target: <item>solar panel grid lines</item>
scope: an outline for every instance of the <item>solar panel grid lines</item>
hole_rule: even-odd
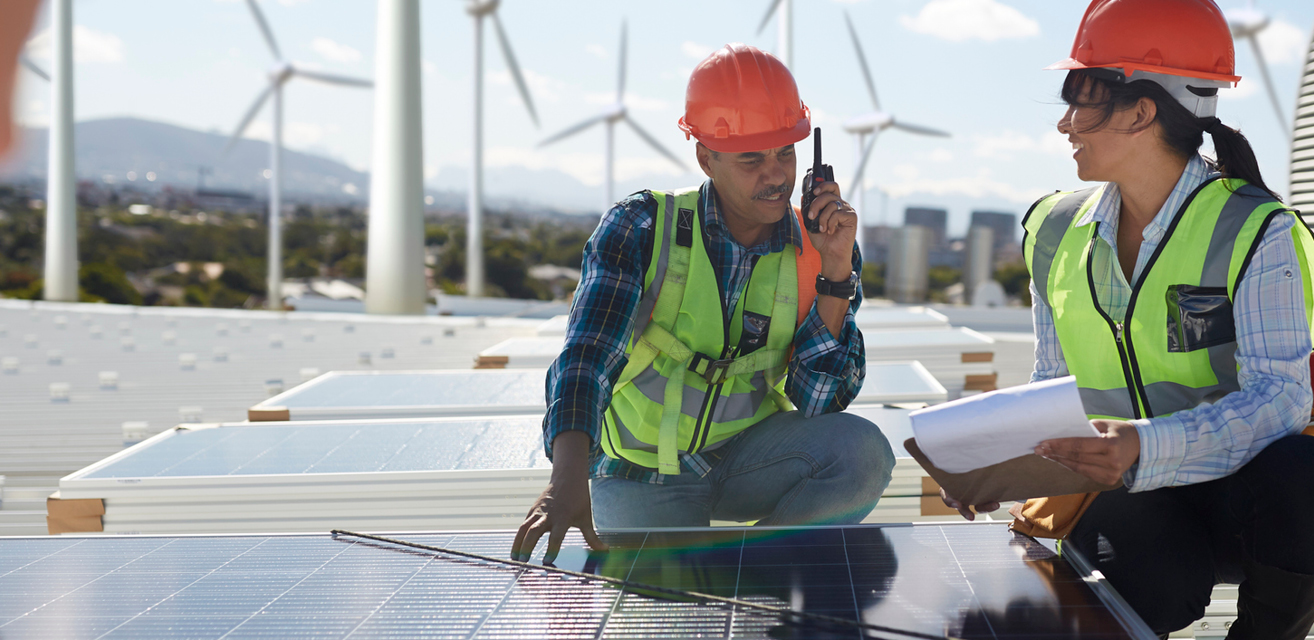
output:
[[[0,621],[0,634],[7,638],[307,637],[322,638],[587,638],[688,637],[701,630],[718,637],[852,638],[861,635],[802,623],[785,628],[773,617],[695,602],[671,602],[584,581],[362,541],[316,535],[210,536],[0,539]],[[1042,546],[1013,536],[1000,525],[852,527],[811,531],[605,532],[612,553],[589,554],[578,534],[569,535],[556,564],[565,568],[678,588],[686,586],[773,606],[793,606],[931,634],[981,638],[1051,637],[1146,638],[1120,627],[1086,580]],[[425,544],[505,557],[513,534],[506,532],[410,533],[406,539]],[[1032,628],[1030,635],[1008,625],[1009,609],[996,604],[1061,626]],[[975,557],[947,561],[949,547]]]

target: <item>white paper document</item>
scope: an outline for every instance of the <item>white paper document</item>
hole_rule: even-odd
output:
[[[910,414],[911,425],[918,447],[935,466],[949,473],[964,473],[1032,453],[1039,443],[1048,439],[1071,437],[1099,437],[1099,433],[1090,423],[1085,413],[1074,377],[1069,376],[989,392],[918,410]]]

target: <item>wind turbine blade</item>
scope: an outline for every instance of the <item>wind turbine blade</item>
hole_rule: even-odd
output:
[[[643,129],[633,120],[626,115],[624,120],[649,146],[687,172],[689,171],[688,167],[674,154],[669,150],[659,143],[656,139]]]
[[[782,0],[773,0],[769,7],[762,20],[757,31],[759,36],[781,3]]]
[[[493,11],[491,15],[498,41],[506,63],[510,70],[519,92],[536,127],[540,126],[530,93],[499,18],[497,12]]]
[[[292,67],[294,75],[300,76],[308,79],[331,84],[347,86],[364,87],[369,88],[374,86],[372,80],[340,75],[305,69],[297,66]]]
[[[855,50],[872,103],[876,111],[882,111],[878,98],[876,90],[872,76],[863,50],[847,9],[845,12],[845,19]]]
[[[39,66],[26,55],[21,55],[20,60],[21,64],[33,73],[47,81],[51,79],[48,73]]]
[[[1278,119],[1279,125],[1286,137],[1290,139],[1290,132],[1281,104],[1271,77],[1267,63],[1264,57],[1256,35],[1252,34],[1247,38],[1250,42],[1253,52],[1257,59],[1258,65],[1269,97]]]
[[[951,134],[940,130],[922,126],[909,124],[895,121],[889,127],[902,130],[911,133],[930,136],[941,137],[951,137]]]
[[[604,113],[581,122],[541,141],[537,146],[542,147],[571,136],[584,130],[594,125],[605,121],[610,117],[611,113]]]
[[[253,15],[263,36],[276,59],[282,60],[282,55],[277,45],[271,30],[262,12],[254,0],[246,0],[246,3]]]
[[[861,182],[869,159],[875,146],[876,141],[879,137],[877,133],[873,133],[870,140],[867,144],[856,170],[854,179],[849,189],[850,193],[856,195],[856,190],[860,188]]]
[[[623,102],[626,80],[627,52],[627,25],[623,19],[622,24],[619,60],[618,82],[617,89],[617,103]]]
[[[270,83],[258,97],[254,103],[248,110],[241,120],[220,154],[226,154],[237,142],[250,124],[258,114],[265,102],[275,89],[275,84]]]

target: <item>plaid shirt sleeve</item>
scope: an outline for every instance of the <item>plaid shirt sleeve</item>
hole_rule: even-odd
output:
[[[1234,295],[1240,391],[1228,394],[1216,402],[1164,417],[1132,421],[1138,428],[1142,448],[1137,466],[1123,478],[1133,492],[1205,482],[1232,474],[1274,441],[1297,433],[1308,423],[1313,395],[1310,388],[1311,335],[1305,306],[1301,269],[1290,234],[1296,220],[1291,215],[1277,218],[1267,231]]]
[[[548,370],[546,384],[547,411],[543,424],[545,453],[551,460],[553,439],[569,429],[583,431],[591,437],[590,455],[598,454],[602,412],[611,402],[611,390],[628,360],[625,353],[626,343],[634,324],[633,314],[642,296],[646,254],[650,253],[652,228],[656,205],[655,199],[645,191],[622,200],[606,214],[585,246],[581,279],[574,296],[563,351]]]
[[[842,411],[850,404],[861,388],[865,375],[865,350],[863,337],[855,322],[854,315],[862,303],[862,291],[859,285],[857,296],[850,302],[839,338],[833,337],[818,313],[815,302],[794,338],[794,353],[789,364],[785,395],[807,417]],[[862,258],[855,242],[852,258],[853,272],[862,273]]]

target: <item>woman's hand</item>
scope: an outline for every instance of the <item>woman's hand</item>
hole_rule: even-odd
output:
[[[1083,437],[1055,439],[1042,442],[1035,449],[1036,454],[1059,463],[1073,471],[1104,485],[1115,485],[1138,459],[1140,451],[1140,440],[1137,428],[1131,422],[1111,420],[1091,420],[1092,425],[1102,433],[1098,438]]]
[[[974,521],[976,513],[986,513],[998,510],[1001,505],[997,502],[993,502],[971,506],[965,505],[949,495],[942,487],[939,492],[942,500],[946,505],[956,510],[968,521]]]

